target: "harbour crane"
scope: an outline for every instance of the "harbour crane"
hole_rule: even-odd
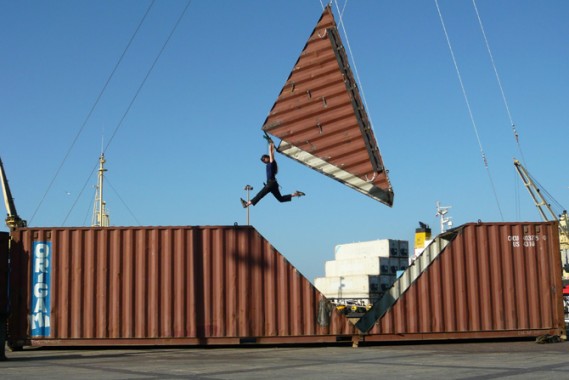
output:
[[[19,217],[17,213],[16,209],[6,176],[3,164],[0,158],[0,178],[2,185],[4,200],[7,213],[7,216],[5,221],[10,230],[14,230],[18,228],[27,226],[27,222]]]
[[[559,205],[545,190],[540,188],[536,180],[532,178],[532,177],[526,169],[518,160],[514,159],[514,165],[525,186],[533,200],[541,216],[544,221],[557,221],[559,226],[559,233],[560,247],[562,258],[562,262],[564,273],[564,278],[569,278],[569,230],[567,209],[558,214],[554,211],[551,205],[551,201],[553,201]],[[551,199],[546,199],[545,192]]]

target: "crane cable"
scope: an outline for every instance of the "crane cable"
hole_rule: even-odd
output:
[[[134,103],[141,91],[144,85],[152,72],[170,40],[180,23],[187,10],[191,4],[192,0],[188,0],[186,5],[175,23],[157,55],[140,84],[126,109],[113,132],[103,151],[103,153],[107,151],[116,134],[122,125]],[[77,203],[80,196],[87,186],[93,174],[97,168],[98,162],[94,166],[91,172],[87,178],[78,196],[64,219],[63,224],[65,224],[73,209]]]
[[[516,142],[517,147],[520,154],[525,167],[525,160],[521,146],[519,140],[519,135],[516,128],[505,94],[499,74],[490,47],[480,15],[476,4],[476,0],[472,0],[474,9],[478,20],[479,24],[490,59],[501,94],[502,98],[511,126],[513,135]]]
[[[345,38],[347,49],[349,53],[351,62],[354,69],[354,72],[361,97],[365,108],[372,132],[375,134],[374,126],[365,95],[364,89],[360,79],[359,73],[357,68],[355,59],[352,51],[347,33],[343,19],[343,15],[347,5],[348,0],[345,1],[343,8],[341,12],[338,4],[338,0],[334,0],[339,17],[339,24],[342,29]]]
[[[438,2],[438,0],[434,0],[438,13],[440,21],[442,26],[452,59],[462,91],[463,95],[468,111],[473,128],[479,147],[482,159],[488,175],[491,186],[499,212],[503,222],[504,219],[499,200],[496,191],[494,183],[489,167],[487,157],[482,146],[477,126],[473,116],[472,110],[470,104],[460,72],[445,24]]]
[[[472,0],[474,9],[477,17],[481,32],[483,36],[486,47],[495,75],[505,108],[511,125],[512,131],[521,160],[525,166],[527,166],[524,154],[520,144],[519,137],[510,109],[495,62],[485,31],[475,0]],[[517,184],[514,188],[514,198],[516,218],[520,219],[520,205],[519,182],[520,180],[516,173],[514,173],[514,182]]]
[[[361,82],[355,61],[349,41],[349,40],[343,19],[343,15],[347,5],[348,0],[346,0],[343,7],[341,11],[338,4],[338,0],[330,0],[329,5],[333,2],[335,3],[336,9],[339,16],[339,25],[342,29],[346,43],[347,49],[349,53],[350,57],[350,61],[354,69],[354,73],[356,77],[357,85],[359,89],[364,106],[365,107],[372,132],[375,134],[373,127],[374,124],[371,117],[367,103],[364,90]],[[321,5],[324,10],[325,7],[324,3],[320,0]]]
[[[191,4],[192,0],[188,0],[186,5],[172,28],[169,34],[161,48],[150,67],[138,88],[135,93],[132,99],[112,134],[104,149],[105,153],[107,151],[110,145],[116,134],[122,125],[126,117],[134,103],[141,91],[143,87],[165,49],[170,40],[180,23],[187,10]]]
[[[40,201],[33,213],[29,223],[31,224],[35,216],[39,210],[56,180],[77,141],[91,117],[94,111],[106,90],[110,82],[130,47],[134,39],[138,33],[141,27],[154,4],[156,0],[152,0],[137,26],[134,32],[130,38],[120,57],[116,63],[105,83],[99,93],[95,101],[79,129],[54,175]]]

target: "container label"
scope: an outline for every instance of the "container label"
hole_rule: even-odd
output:
[[[46,337],[50,336],[50,318],[51,310],[50,299],[51,287],[50,283],[51,271],[51,242],[33,242],[32,269],[32,287],[30,324],[31,326],[31,337]]]
[[[523,236],[515,235],[508,236],[508,240],[514,248],[525,247],[535,247],[537,242],[541,240],[546,240],[546,235],[525,235]]]

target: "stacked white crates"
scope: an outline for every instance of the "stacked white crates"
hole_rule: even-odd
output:
[[[391,287],[397,277],[398,272],[407,269],[409,257],[409,242],[402,240],[383,239],[370,241],[336,245],[335,250],[335,260],[325,262],[325,277],[315,278],[315,287],[329,299],[338,304],[355,304],[365,306],[373,303],[387,290]]]

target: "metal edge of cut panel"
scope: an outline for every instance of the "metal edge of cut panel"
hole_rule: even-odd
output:
[[[390,206],[393,204],[393,191],[386,191],[381,188],[376,186],[371,182],[354,175],[317,157],[290,144],[286,144],[286,148],[278,150],[283,154],[294,160],[319,172],[338,181],[355,190],[363,194]]]
[[[11,254],[14,258],[14,275],[11,282],[13,311],[9,319],[10,345],[16,347],[27,345],[182,345],[318,343],[350,340],[358,332],[350,321],[334,309],[309,281],[305,278],[262,236],[250,226],[175,226],[167,227],[47,228],[22,228],[14,232]]]
[[[262,130],[281,139],[279,152],[360,192],[391,207],[393,204],[394,194],[366,111],[342,44],[330,5],[323,12],[263,125]]]
[[[420,258],[408,268],[403,275],[377,304],[377,308],[384,307],[382,311],[376,311],[378,318],[373,325],[366,324],[356,325],[363,332],[360,338],[365,341],[459,339],[532,337],[547,333],[566,337],[562,296],[561,265],[557,222],[513,222],[509,223],[476,223],[466,224],[458,228],[448,245],[439,247],[439,252],[425,251],[429,257]],[[415,278],[408,284],[413,273]]]

